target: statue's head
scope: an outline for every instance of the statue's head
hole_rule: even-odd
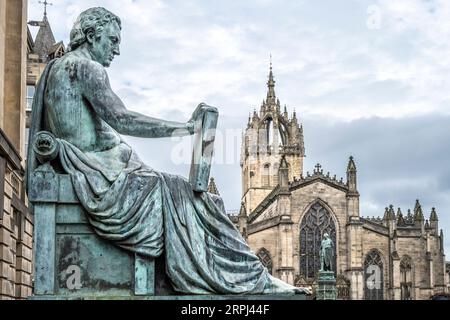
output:
[[[327,239],[329,238],[329,234],[328,233],[324,233],[324,238]]]
[[[95,7],[82,12],[77,19],[70,33],[70,41],[68,49],[69,51],[73,51],[83,46],[87,46],[93,60],[101,64],[106,67],[109,67],[115,55],[120,55],[120,50],[119,48],[121,40],[120,31],[121,33],[121,21],[119,17],[102,7]]]

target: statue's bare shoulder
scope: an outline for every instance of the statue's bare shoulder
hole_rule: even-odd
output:
[[[105,106],[112,103],[105,97],[113,95],[110,88],[107,73],[103,66],[96,62],[84,57],[75,51],[69,53],[55,62],[50,72],[46,97],[47,111],[47,118],[52,130],[59,133],[59,136],[71,142],[82,150],[88,150],[103,149],[117,144],[120,140],[115,132],[102,119],[102,114],[98,112],[99,106]],[[93,104],[96,100],[103,102]]]

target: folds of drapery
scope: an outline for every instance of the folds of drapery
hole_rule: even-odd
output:
[[[260,294],[273,287],[272,279],[260,261],[252,252],[226,214],[220,199],[207,193],[194,193],[188,181],[182,177],[158,172],[144,165],[131,148],[124,143],[110,150],[94,154],[84,153],[65,140],[58,139],[60,146],[60,160],[64,169],[70,176],[76,193],[87,214],[89,222],[99,236],[125,249],[150,257],[158,257],[165,250],[166,262],[166,271],[175,289],[180,292],[194,294]],[[126,160],[104,168],[102,158],[106,160],[123,153],[118,159]]]

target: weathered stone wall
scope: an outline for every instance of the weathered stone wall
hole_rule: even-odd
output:
[[[385,234],[379,233],[376,225],[369,229],[367,226],[364,226],[362,232],[362,263],[361,268],[364,268],[364,263],[369,252],[374,249],[378,251],[381,257],[383,264],[383,291],[385,299],[389,299],[388,295],[389,289],[389,277],[390,271],[389,267],[390,263],[389,242],[389,237]],[[364,284],[363,291],[365,288],[365,282]]]
[[[25,204],[25,196],[23,192],[23,157],[25,153],[25,122],[27,62],[27,0],[1,0],[0,5],[0,126],[1,130],[0,135],[0,223],[0,299],[6,299],[25,298],[32,294],[32,265],[33,223]]]
[[[273,266],[273,276],[279,277],[276,271],[280,266],[280,261],[282,252],[279,252],[278,247],[278,230],[275,226],[274,228],[265,229],[256,233],[249,235],[248,239],[248,243],[255,255],[260,249],[265,248],[270,254],[272,260]]]
[[[0,1],[0,70],[2,71],[0,74],[0,127],[3,128],[4,116],[3,117],[4,111],[4,75],[3,71],[5,68],[5,63],[6,29],[6,1]]]
[[[0,299],[26,298],[32,294],[32,265],[33,225],[31,216],[27,213],[21,212],[13,207],[14,197],[20,197],[19,191],[15,185],[14,179],[19,180],[20,178],[10,168],[6,168],[5,180],[4,207],[2,218],[0,221]]]

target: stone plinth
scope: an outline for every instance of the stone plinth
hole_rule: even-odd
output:
[[[336,279],[333,271],[320,271],[319,274],[318,282],[318,286],[316,294],[316,299],[319,300],[336,300],[337,298]]]

